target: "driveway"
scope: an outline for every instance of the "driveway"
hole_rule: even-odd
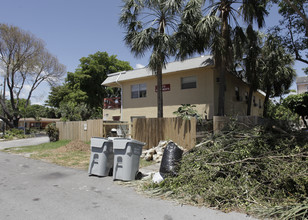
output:
[[[49,141],[49,137],[47,136],[41,136],[43,137],[38,137],[22,139],[7,141],[0,141],[0,150],[2,150],[6,148],[16,147],[25,146],[36,145],[44,143],[48,143]]]
[[[251,219],[244,214],[234,213],[225,213],[205,208],[200,208],[186,205],[182,205],[169,201],[151,198],[136,193],[132,187],[122,186],[112,180],[112,177],[106,177],[102,178],[94,177],[89,177],[86,171],[61,167],[56,165],[15,155],[0,152],[0,207],[1,219],[99,219],[123,219],[152,220],[162,219],[166,220],[187,219],[237,219]]]

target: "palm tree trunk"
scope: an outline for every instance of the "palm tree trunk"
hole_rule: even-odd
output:
[[[250,86],[249,91],[247,103],[248,107],[247,105],[247,116],[250,116],[251,114],[251,106],[252,102],[253,90],[252,86]]]
[[[227,71],[229,48],[228,49],[229,37],[229,26],[228,21],[230,6],[228,0],[224,1],[222,1],[221,13],[222,23],[222,37],[224,40],[223,51],[221,51],[221,58],[220,79],[219,95],[218,104],[218,116],[224,116],[225,114],[224,108],[225,106],[225,86],[226,88],[225,78]]]
[[[162,85],[162,69],[160,66],[157,70],[156,76],[157,78],[157,117],[159,118],[163,118],[163,102]]]

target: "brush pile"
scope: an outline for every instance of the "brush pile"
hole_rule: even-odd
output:
[[[253,127],[252,129],[240,130],[233,126],[223,133],[218,135],[210,135],[202,142],[190,151],[184,154],[181,163],[180,169],[177,176],[167,178],[159,184],[150,183],[147,187],[152,190],[161,195],[168,195],[186,202],[213,207],[226,211],[231,210],[241,210],[265,218],[308,219],[308,143],[307,133],[292,131],[287,131],[274,126]]]

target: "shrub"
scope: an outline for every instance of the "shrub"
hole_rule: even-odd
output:
[[[50,141],[53,142],[58,141],[59,139],[59,130],[56,126],[55,123],[50,123],[52,124],[48,124],[46,127],[46,132],[49,137]]]
[[[5,135],[4,138],[6,139],[10,139],[10,140],[14,138],[25,138],[24,131],[25,130],[20,129],[12,128],[14,129],[7,130]]]

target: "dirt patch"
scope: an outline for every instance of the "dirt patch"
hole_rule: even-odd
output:
[[[75,151],[90,152],[90,146],[82,141],[78,140],[73,140],[75,141],[72,141],[66,145],[54,150],[56,153],[60,153],[67,152]]]

